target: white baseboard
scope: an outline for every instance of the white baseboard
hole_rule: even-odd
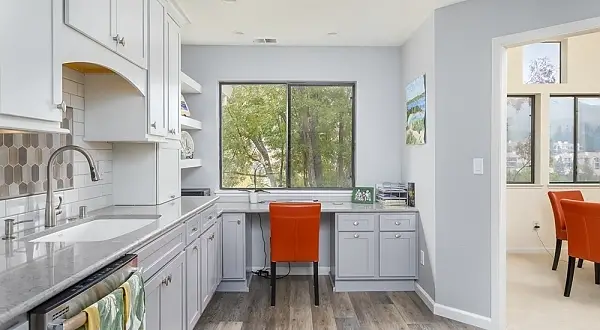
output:
[[[540,254],[547,253],[546,249],[542,247],[538,247],[534,248],[525,248],[507,249],[507,254]],[[548,251],[553,252],[555,248],[553,245],[552,247],[548,247]]]
[[[461,322],[467,324],[479,327],[485,329],[491,329],[492,325],[491,318],[468,312],[436,303],[434,309],[434,314]]]
[[[294,266],[293,264],[290,270],[290,275],[292,276],[313,275],[313,270],[312,266]],[[287,274],[288,270],[287,264],[286,266],[277,266],[277,276],[281,276]],[[326,266],[319,266],[319,275],[329,275],[330,267]],[[256,266],[252,268],[252,271],[257,271],[262,269],[264,267]],[[271,267],[267,267],[267,269],[269,268]]]
[[[417,283],[415,283],[415,291],[417,294],[429,309],[433,312],[434,312],[435,302],[427,292]]]

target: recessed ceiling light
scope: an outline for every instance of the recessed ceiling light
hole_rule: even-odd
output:
[[[237,1],[235,0],[222,0],[223,2],[228,3],[234,3]]]
[[[237,35],[244,35],[245,33],[241,31],[234,31],[233,33]]]
[[[338,34],[338,32],[328,32],[327,35],[332,36],[337,36]]]

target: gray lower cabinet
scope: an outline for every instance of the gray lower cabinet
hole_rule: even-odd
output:
[[[222,243],[223,250],[222,273],[223,280],[241,280],[245,278],[245,253],[244,249],[245,245],[245,235],[244,214],[224,214],[222,217],[223,232]]]
[[[218,254],[217,243],[217,226],[215,224],[200,236],[201,274],[201,282],[202,310],[205,309],[213,295],[218,285],[217,258]]]
[[[339,277],[375,277],[375,237],[373,232],[338,232],[338,262],[337,269]]]
[[[146,329],[151,330],[186,330],[185,319],[185,313],[186,299],[184,294],[186,281],[185,264],[185,253],[182,252],[173,259],[162,269],[149,280],[145,283],[146,301]]]
[[[416,276],[416,259],[417,255],[416,248],[416,236],[415,232],[381,232],[379,246],[379,275],[382,277],[412,277]]]
[[[197,238],[187,247],[185,252],[186,256],[186,290],[185,292],[187,300],[187,330],[192,330],[200,318],[202,311],[202,292],[201,294],[202,280],[201,256],[200,247],[201,243],[200,238]]]

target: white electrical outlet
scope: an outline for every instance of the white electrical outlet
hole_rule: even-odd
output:
[[[423,250],[421,250],[420,253],[420,263],[423,267],[425,264],[425,254]]]
[[[532,229],[533,227],[533,231],[536,231],[540,229],[541,228],[540,223],[539,221],[533,221],[532,225],[533,223]]]

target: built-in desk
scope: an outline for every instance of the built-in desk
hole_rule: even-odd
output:
[[[319,255],[320,253],[319,272],[330,276],[335,291],[414,291],[414,283],[418,276],[417,272],[418,254],[418,209],[409,207],[383,207],[378,204],[369,205],[353,204],[349,202],[321,202],[322,210]],[[252,270],[257,270],[269,265],[268,256],[266,262],[263,246],[263,237],[268,255],[270,230],[268,213],[269,209],[268,202],[255,204],[241,202],[217,203],[217,208],[223,215],[223,279],[218,290],[228,292],[247,292],[252,278]],[[292,268],[292,275],[308,275],[312,273],[310,265],[299,264]],[[278,266],[277,274],[287,273],[287,265]]]

